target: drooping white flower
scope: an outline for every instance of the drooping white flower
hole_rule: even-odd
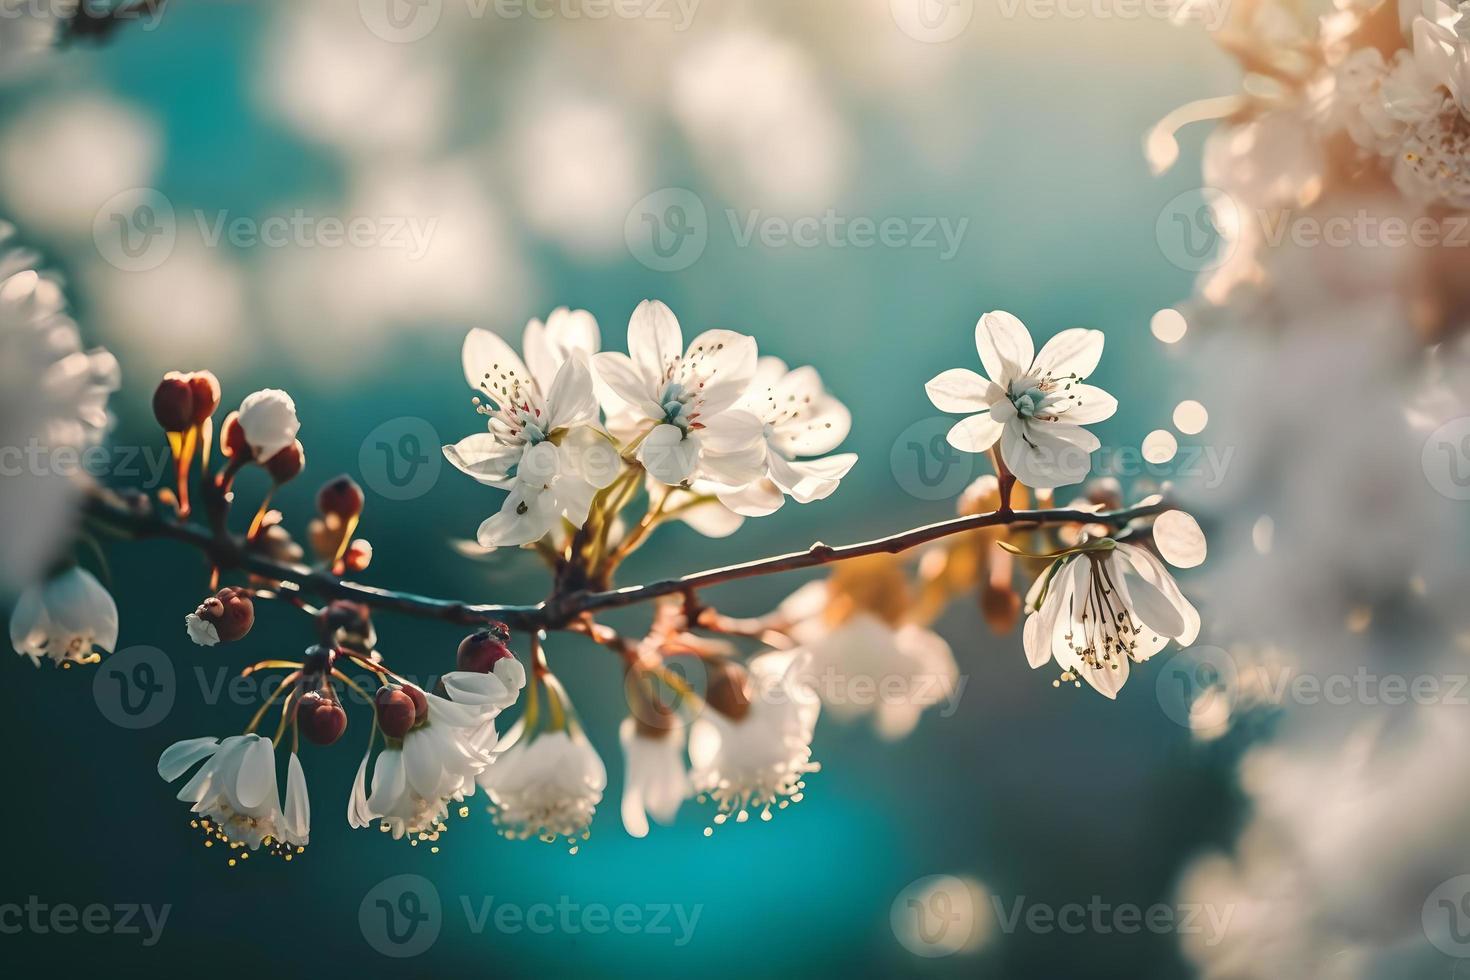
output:
[[[564,729],[525,734],[523,726],[518,723],[513,744],[497,756],[493,765],[481,775],[479,781],[490,797],[494,820],[501,833],[511,839],[526,839],[534,835],[549,843],[564,837],[575,852],[579,840],[586,838],[596,809],[607,783],[604,764],[578,724]]]
[[[625,760],[625,771],[621,813],[626,831],[635,838],[647,837],[650,817],[665,825],[672,822],[681,804],[692,793],[685,757],[686,730],[681,723],[657,732],[643,731],[635,718],[629,717],[622,722],[619,733]]]
[[[99,660],[98,649],[110,653],[115,649],[119,628],[118,610],[113,598],[91,573],[79,567],[73,567],[21,593],[10,619],[10,638],[16,653],[30,657],[37,667],[44,658],[56,662],[89,663]]]
[[[760,447],[763,451],[764,475],[745,486],[719,491],[720,502],[742,516],[764,516],[781,507],[787,494],[801,504],[824,499],[832,493],[859,458],[852,452],[808,460],[798,459],[830,452],[845,439],[851,428],[851,414],[839,400],[827,393],[816,370],[809,366],[790,371],[781,359],[768,356],[759,358],[755,379],[734,409],[752,414],[763,424]]]
[[[835,624],[826,617],[833,597],[828,582],[819,580],[802,586],[782,603],[779,611],[791,621],[787,632],[810,653],[805,677],[831,715],[846,722],[869,716],[878,734],[887,739],[901,739],[912,733],[924,711],[959,696],[959,670],[950,645],[934,631],[915,623],[890,623],[871,611],[859,609]]]
[[[525,683],[524,669],[514,657],[498,660],[492,673],[452,672],[443,677],[445,696],[425,692],[429,715],[400,740],[390,740],[373,761],[371,741],[356,775],[348,807],[349,825],[363,829],[376,822],[396,839],[436,840],[446,828],[449,802],[459,802],[474,794],[475,780],[491,764],[497,740],[494,718],[516,701]]]
[[[942,411],[973,413],[956,424],[948,433],[948,443],[965,452],[986,452],[999,441],[1003,461],[1020,482],[1030,487],[1051,488],[1081,482],[1089,470],[1091,453],[1101,446],[1098,438],[1081,426],[1107,419],[1115,413],[1118,402],[1101,388],[1085,383],[1101,357],[1104,341],[1101,331],[1076,328],[1057,333],[1036,355],[1030,334],[1020,320],[1008,313],[996,311],[984,315],[976,326],[976,345],[988,378],[964,368],[951,369],[930,380],[925,388],[933,404]]]
[[[803,650],[761,654],[749,663],[750,698],[747,710],[738,719],[712,709],[703,713],[691,725],[689,743],[691,778],[696,792],[717,804],[713,824],[723,824],[730,816],[743,823],[755,809],[763,820],[769,820],[773,804],[779,808],[801,801],[805,775],[820,768],[811,758],[811,742],[822,703],[809,684],[809,654]]]
[[[238,422],[256,460],[263,463],[293,444],[301,427],[294,402],[289,394],[279,389],[263,389],[247,396],[239,407]]]
[[[488,417],[488,431],[468,437],[443,451],[452,464],[481,483],[510,491],[499,512],[481,524],[478,542],[484,548],[524,545],[539,540],[564,518],[577,527],[584,525],[594,495],[618,475],[619,457],[598,429],[598,401],[587,353],[596,343],[596,323],[570,313],[560,317],[554,313],[545,327],[535,320],[527,329],[527,353],[536,366],[530,369],[502,338],[487,330],[475,329],[466,336],[462,357],[466,379],[478,391],[477,410]]]
[[[603,351],[594,360],[597,373],[619,402],[608,406],[609,415],[619,412],[630,414],[639,434],[637,457],[650,475],[667,485],[687,485],[698,477],[738,489],[764,476],[765,447],[761,420],[749,412],[733,410],[755,376],[758,357],[755,339],[729,330],[711,330],[697,336],[685,350],[680,326],[672,311],[660,301],[643,301],[632,314],[628,329],[629,355]]]
[[[285,803],[283,808],[278,791],[275,751],[271,740],[254,733],[224,738],[197,738],[180,741],[167,748],[159,759],[158,772],[165,781],[172,782],[197,763],[204,763],[178,793],[178,799],[193,803],[192,812],[200,815],[200,824],[209,838],[234,847],[247,847],[253,851],[265,844],[286,853],[306,845],[309,839],[310,807],[303,771],[296,753],[290,755]]]
[[[78,490],[74,477],[80,454],[100,443],[109,425],[108,396],[120,386],[117,361],[105,350],[84,351],[76,322],[68,315],[65,298],[57,282],[35,271],[37,255],[13,245],[11,226],[0,220],[0,445],[18,449],[20,465],[12,464],[0,487],[0,592],[9,593],[33,584],[63,548],[74,524]]]
[[[1194,642],[1200,629],[1200,617],[1163,564],[1150,551],[1135,545],[1104,540],[1099,546],[1058,560],[1038,579],[1027,599],[1028,616],[1022,638],[1030,666],[1037,669],[1053,659],[1063,670],[1062,680],[1083,679],[1106,697],[1115,698],[1129,676],[1130,663],[1147,661],[1173,639],[1185,648]]]

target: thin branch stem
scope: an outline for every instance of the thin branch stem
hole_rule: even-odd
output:
[[[1032,526],[1066,524],[1088,524],[1121,527],[1139,518],[1155,515],[1173,507],[1165,501],[1112,512],[1097,513],[1073,509],[1003,511],[959,517],[864,542],[841,546],[816,543],[807,549],[634,586],[604,591],[575,591],[532,605],[473,604],[382,589],[348,582],[320,570],[275,560],[246,548],[236,538],[215,535],[197,525],[179,522],[133,506],[102,490],[89,495],[86,512],[94,520],[116,533],[137,538],[157,537],[178,541],[200,550],[218,567],[241,570],[274,582],[291,583],[299,592],[325,599],[345,599],[381,609],[473,627],[499,621],[517,630],[565,629],[584,614],[648,602],[663,596],[697,590],[733,581],[809,568],[880,553],[896,554],[949,536],[996,526]]]

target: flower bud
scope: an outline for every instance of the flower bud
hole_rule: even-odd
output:
[[[404,686],[402,690],[413,702],[415,710],[414,725],[423,724],[428,718],[428,702],[425,693],[416,686],[410,684]]]
[[[186,625],[190,637],[197,645],[212,646],[222,642],[234,642],[248,634],[253,625],[254,617],[253,602],[243,590],[227,586],[214,596],[207,599],[191,614],[186,617]]]
[[[254,457],[243,428],[240,424],[238,412],[231,412],[222,423],[220,438],[221,452],[228,458],[248,462]]]
[[[266,389],[252,393],[243,400],[238,413],[240,425],[257,461],[270,459],[283,450],[290,447],[301,427],[294,402],[287,393],[278,389]]]
[[[459,670],[478,673],[491,673],[498,661],[514,656],[507,646],[511,634],[504,623],[493,623],[460,641],[457,653],[457,666]]]
[[[323,485],[317,494],[317,508],[323,514],[337,515],[344,522],[360,515],[364,505],[365,498],[361,487],[348,476],[342,475]]]
[[[305,463],[304,448],[300,441],[296,441],[273,456],[263,465],[277,485],[284,484],[295,478],[303,470]]]
[[[216,376],[208,370],[203,370],[186,375],[193,397],[193,424],[201,425],[210,418],[219,406],[221,399],[221,386]]]
[[[334,744],[344,733],[347,726],[347,715],[340,703],[318,691],[309,691],[301,698],[296,710],[296,718],[299,729],[309,742],[324,746]]]
[[[736,722],[742,719],[750,712],[751,696],[748,672],[738,663],[722,661],[707,661],[708,678],[705,700],[710,707]]]
[[[178,372],[168,372],[155,390],[152,403],[155,418],[166,432],[184,432],[194,424],[195,410],[195,398],[192,385],[186,376]]]
[[[385,687],[380,689],[375,697],[375,708],[379,727],[389,738],[400,739],[405,737],[415,724],[417,714],[415,702],[402,688]]]
[[[365,539],[354,539],[342,557],[342,562],[345,571],[355,573],[363,571],[370,565],[373,554],[371,543]]]

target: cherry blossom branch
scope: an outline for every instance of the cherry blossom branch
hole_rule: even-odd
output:
[[[556,595],[534,605],[473,604],[356,584],[315,568],[279,561],[249,550],[235,537],[215,534],[200,526],[167,518],[102,490],[88,496],[87,516],[111,531],[132,538],[163,538],[187,544],[204,553],[216,567],[243,571],[272,581],[291,584],[297,591],[324,599],[343,599],[394,612],[477,627],[498,621],[520,630],[564,629],[593,612],[639,604],[672,594],[692,595],[697,590],[733,581],[830,564],[869,555],[900,553],[946,537],[996,526],[1033,526],[1067,524],[1088,524],[1118,527],[1172,508],[1165,500],[1102,514],[1072,509],[998,511],[959,517],[864,542],[840,546],[817,543],[807,549],[634,586],[604,591],[578,591]]]

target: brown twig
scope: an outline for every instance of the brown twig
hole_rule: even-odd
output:
[[[127,537],[172,539],[200,550],[219,568],[240,570],[274,582],[292,584],[299,592],[323,599],[345,599],[381,609],[475,627],[498,621],[520,630],[560,630],[594,612],[639,604],[677,593],[687,594],[726,582],[808,568],[881,553],[897,554],[948,536],[995,526],[1031,526],[1065,524],[1091,524],[1118,527],[1172,508],[1166,501],[1102,514],[1070,509],[1002,511],[959,517],[861,543],[839,546],[817,543],[804,550],[619,589],[562,593],[534,605],[473,604],[356,584],[317,569],[276,560],[245,548],[237,538],[215,534],[197,525],[174,521],[101,490],[88,497],[87,513],[93,520]]]

